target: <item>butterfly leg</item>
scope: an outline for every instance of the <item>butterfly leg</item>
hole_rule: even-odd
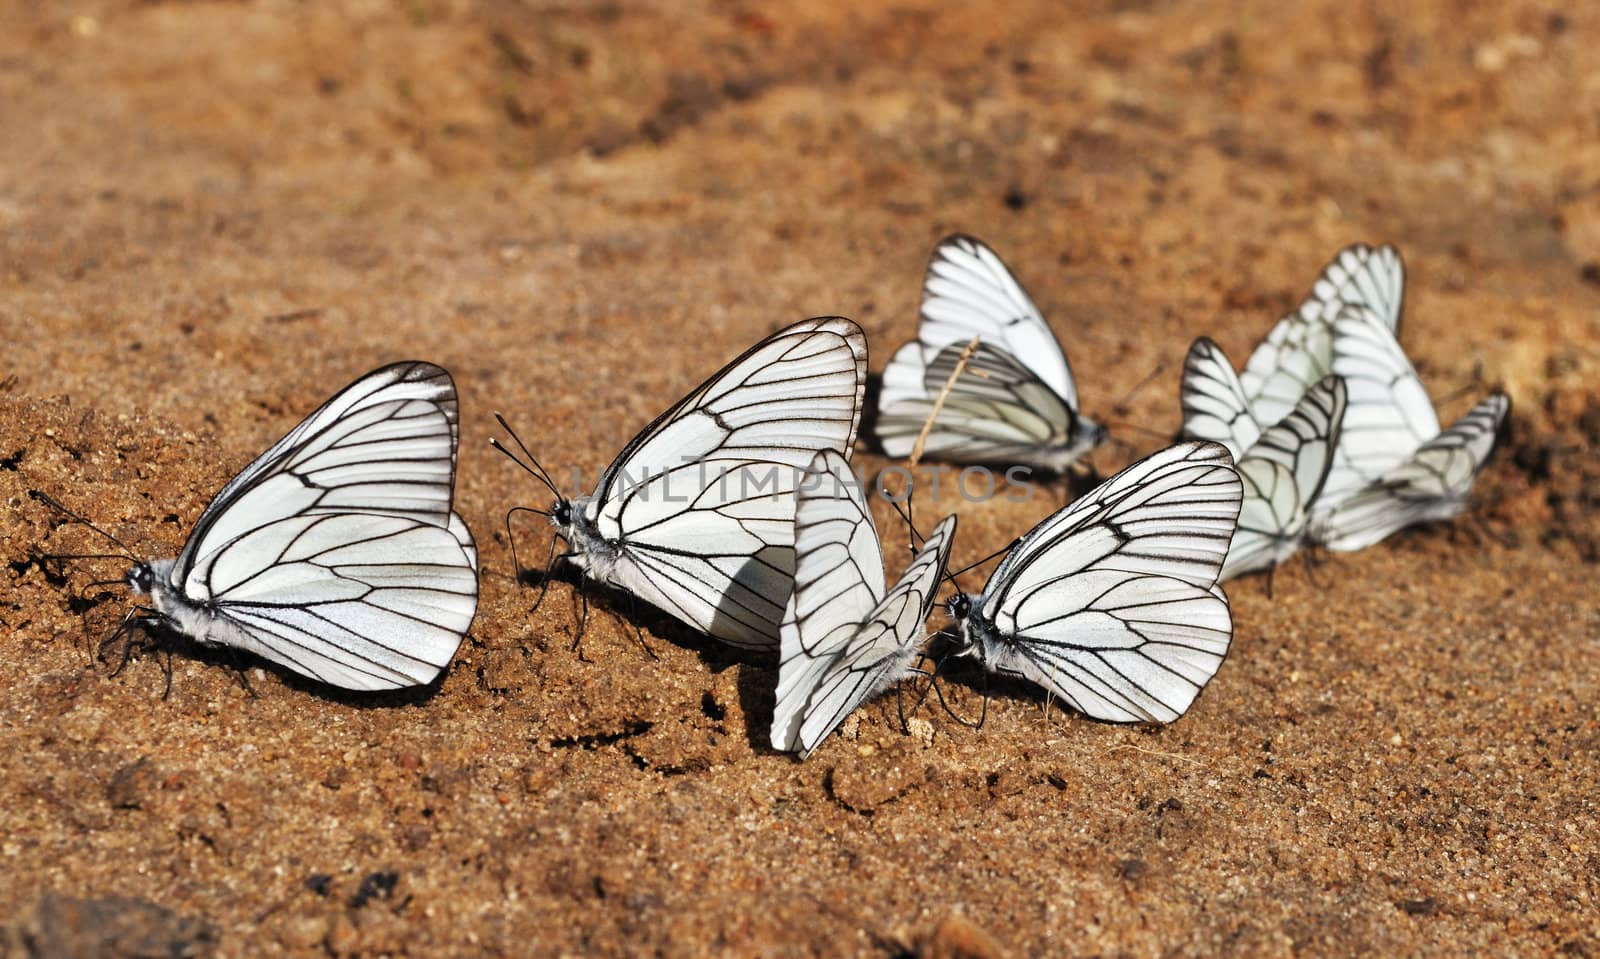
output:
[[[169,699],[172,686],[172,682],[174,673],[173,658],[173,652],[169,644],[165,650],[166,654],[164,665],[164,689],[162,697],[163,703]]]
[[[1266,596],[1269,601],[1273,598],[1273,586],[1277,564],[1275,563],[1267,569],[1264,583]]]
[[[989,674],[986,669],[983,674],[982,705],[979,719],[974,723],[963,718],[955,712],[943,695],[942,690],[938,685],[938,676],[933,677],[931,684],[936,694],[941,706],[950,717],[961,725],[975,730],[981,729],[986,718],[989,695]]]
[[[1307,577],[1314,587],[1320,589],[1325,589],[1326,587],[1318,581],[1315,574],[1318,562],[1314,554],[1316,549],[1307,549],[1302,551]]]
[[[1467,514],[1467,524],[1485,541],[1492,542],[1504,548],[1513,548],[1518,544],[1515,538],[1511,533],[1501,534],[1493,530],[1481,514],[1475,512]]]
[[[242,688],[251,699],[258,699],[259,697],[250,682],[247,671],[249,665],[234,647],[223,646],[227,660]]]
[[[912,666],[908,672],[929,677],[930,683],[925,686],[912,705],[910,715],[914,715],[926,698],[931,688],[931,681],[937,676],[940,660],[935,660],[934,670],[930,671],[920,666],[921,660],[928,658],[925,654],[919,653],[918,665]],[[903,733],[909,734],[908,715],[904,707],[904,700],[903,696],[904,682],[896,683],[896,700]]]
[[[94,661],[104,661],[106,649],[121,637],[124,641],[122,659],[109,675],[117,676],[130,661],[133,641],[132,632],[136,627],[148,629],[150,618],[158,614],[150,608],[140,606],[130,609],[113,632],[101,641],[94,654]]]
[[[932,684],[936,679],[942,660],[934,658],[934,667],[931,671],[919,665],[923,660],[932,658],[925,653],[919,653],[918,664],[911,667],[908,672],[912,674],[928,677],[929,681],[917,695],[908,714],[904,708],[903,691],[905,682],[896,683],[896,697],[903,733],[909,734],[908,715],[914,715],[921,707],[932,689]]]
[[[564,553],[559,557],[555,554],[556,540],[552,538],[541,578],[539,594],[529,612],[530,617],[537,611],[546,596],[551,578],[553,574],[555,564],[559,559],[563,559],[572,554]]]
[[[652,661],[659,661],[659,656],[655,653],[646,640],[643,630],[639,623],[639,615],[636,597],[632,593],[628,593],[628,622],[634,630],[638,643]]]
[[[570,650],[576,652],[580,662],[591,662],[584,657],[580,647],[581,641],[585,633],[589,611],[588,591],[584,586],[584,581],[580,580],[578,595],[580,610],[578,625]]]
[[[69,607],[75,607],[80,617],[80,625],[86,650],[92,645],[86,613],[110,594],[102,593],[92,600],[89,596],[88,590],[104,586],[125,585],[122,579],[94,581],[84,584],[81,588],[74,590],[69,601]]]

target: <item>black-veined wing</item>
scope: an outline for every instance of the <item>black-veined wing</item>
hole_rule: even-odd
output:
[[[795,585],[781,629],[781,658],[772,735],[773,747],[807,755],[861,703],[899,680],[907,673],[924,637],[924,625],[948,557],[957,520],[949,516],[932,530],[898,581],[885,594],[880,542],[866,503],[844,457],[826,451],[817,456],[797,496]]]
[[[178,558],[138,566],[129,574],[132,585],[149,592],[167,623],[199,642],[240,647],[316,680],[361,691],[430,683],[451,659],[476,610],[476,549],[465,525],[451,507],[458,431],[457,394],[447,372],[429,363],[393,364],[370,373],[333,397],[226,485],[201,516]]]
[[[817,451],[849,451],[859,422],[866,367],[866,340],[857,324],[838,316],[797,322],[763,340],[701,385],[635,437],[605,472],[594,496],[578,501],[574,525],[564,531],[574,551],[573,559],[604,581],[623,588],[715,638],[741,646],[769,649],[778,643],[778,628],[793,581],[794,492],[797,480]]]
[[[1238,377],[1221,348],[1208,337],[1201,337],[1192,344],[1186,358],[1181,384],[1181,397],[1184,437],[1221,443],[1237,459],[1255,444],[1261,435],[1261,428],[1253,414]]]
[[[1353,492],[1378,479],[1411,456],[1424,443],[1438,435],[1440,429],[1434,407],[1414,369],[1391,330],[1369,308],[1349,304],[1341,310],[1333,325],[1333,372],[1347,382],[1348,402],[1334,464],[1322,495],[1323,503],[1334,505]]]
[[[1261,434],[1261,438],[1238,459],[1237,468],[1244,489],[1237,529],[1219,579],[1225,581],[1247,572],[1275,567],[1295,551],[1305,535],[1312,508],[1320,494],[1332,464],[1346,404],[1346,387],[1338,377],[1328,377],[1308,391],[1290,415]]]
[[[1348,305],[1367,309],[1392,332],[1398,331],[1403,297],[1403,268],[1397,252],[1391,246],[1373,248],[1357,243],[1341,251],[1321,272],[1305,302],[1278,322],[1250,356],[1239,380],[1258,422],[1267,425],[1278,422],[1291,411],[1305,392],[1329,373],[1336,372],[1333,367],[1333,323]]]
[[[1368,547],[1406,526],[1449,518],[1462,511],[1473,483],[1494,450],[1498,429],[1509,409],[1509,398],[1498,392],[1484,399],[1452,426],[1418,448],[1409,459],[1385,473],[1383,477],[1315,514],[1312,523],[1312,536],[1333,550],[1348,551]]]
[[[907,456],[962,347],[976,337],[982,345],[973,363],[994,366],[1010,396],[990,395],[966,406],[956,394],[944,407],[925,452],[938,458],[982,462],[1017,462],[1060,471],[1098,442],[1104,431],[1078,414],[1079,402],[1075,381],[1062,349],[1029,296],[995,252],[975,238],[955,234],[937,245],[926,273],[917,339],[898,349],[885,369],[878,401],[877,439],[890,456]],[[998,432],[1003,438],[997,443],[990,434]]]
[[[1034,528],[1003,560],[980,596],[962,598],[967,614],[957,619],[967,652],[980,655],[988,669],[1026,677],[1092,718],[1113,722],[1170,721],[1183,714],[1223,661],[1231,639],[1231,616],[1217,579],[1234,531],[1241,500],[1241,484],[1226,448],[1214,443],[1182,443],[1137,462]]]
[[[1101,438],[1101,427],[1082,417],[1028,367],[1004,350],[981,341],[968,358],[964,369],[954,381],[928,433],[923,451],[930,457],[973,463],[1020,463],[1060,472],[1095,446]],[[924,371],[923,397],[903,400],[881,408],[875,430],[885,452],[891,456],[908,456],[935,406],[935,399],[955,372],[966,345],[953,343],[940,351]]]

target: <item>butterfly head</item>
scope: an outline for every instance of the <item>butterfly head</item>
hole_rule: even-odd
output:
[[[1091,449],[1099,446],[1107,441],[1110,437],[1110,432],[1107,426],[1093,421],[1083,420],[1086,427]]]
[[[125,575],[125,582],[133,590],[141,594],[150,595],[154,592],[156,576],[155,571],[151,565],[140,561],[130,568]]]
[[[965,593],[957,593],[946,602],[946,613],[959,624],[964,622],[970,617],[973,607],[972,597]]]
[[[983,617],[978,597],[964,592],[958,592],[947,600],[945,606],[947,613],[954,622],[954,629],[944,633],[948,638],[945,653],[951,656],[968,656],[982,653],[981,638],[989,628]]]

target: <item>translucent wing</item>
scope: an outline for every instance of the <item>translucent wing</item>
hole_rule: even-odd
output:
[[[1346,404],[1346,389],[1342,380],[1330,376],[1307,392],[1291,414],[1263,434],[1238,462],[1237,469],[1243,484],[1243,498],[1238,523],[1220,579],[1224,581],[1244,573],[1275,566],[1293,553],[1305,535],[1312,505],[1318,498],[1332,463]]]
[[[1334,550],[1351,551],[1375,544],[1394,532],[1409,525],[1448,518],[1462,511],[1473,483],[1493,451],[1499,427],[1509,409],[1509,399],[1498,392],[1486,398],[1444,432],[1421,446],[1410,458],[1373,483],[1315,515],[1312,526],[1313,537]]]
[[[1272,424],[1286,416],[1308,389],[1333,370],[1332,330],[1334,321],[1347,305],[1366,309],[1392,332],[1398,331],[1403,298],[1403,268],[1398,253],[1389,245],[1375,249],[1357,243],[1341,251],[1322,271],[1307,299],[1297,309],[1280,320],[1251,355],[1239,380],[1258,422]]]
[[[1221,348],[1209,338],[1201,337],[1193,343],[1186,358],[1181,387],[1184,437],[1223,443],[1236,460],[1255,444],[1261,435],[1261,429],[1252,413],[1239,379]]]
[[[1160,452],[1126,468],[1028,533],[1001,563],[977,603],[993,629],[982,653],[991,669],[1022,675],[1052,691],[1089,717],[1114,722],[1171,721],[1183,713],[1223,661],[1231,640],[1231,619],[1226,601],[1216,585],[1240,507],[1242,486],[1225,448],[1215,443],[1184,443]]]
[[[371,690],[430,683],[453,655],[477,607],[476,547],[463,521],[451,508],[458,429],[457,398],[448,373],[433,364],[410,362],[377,369],[337,394],[228,483],[203,513],[178,559],[152,566],[161,573],[157,599],[177,627],[203,641],[236,646],[312,678],[348,689]]]
[[[1385,475],[1387,471],[1405,461],[1424,443],[1438,435],[1439,425],[1434,408],[1416,373],[1393,334],[1369,308],[1349,304],[1341,310],[1333,326],[1333,371],[1347,382],[1348,402],[1336,458],[1322,497],[1330,504]]]
[[[206,639],[239,647],[301,674],[335,686],[356,690],[378,690],[430,683],[451,660],[474,615],[477,594],[476,555],[464,526],[441,527],[405,517],[352,513],[298,515],[255,528],[209,556],[205,567],[190,576],[191,595],[213,618]]]
[[[844,458],[834,452],[819,455],[797,498],[795,587],[781,629],[781,660],[772,733],[772,745],[779,750],[800,750],[803,758],[860,704],[904,675],[916,653],[955,531],[954,516],[936,526],[894,587],[884,594],[879,540],[865,502]]]
[[[606,471],[594,496],[584,504],[585,515],[605,540],[618,545],[618,556],[607,578],[707,634],[737,645],[769,649],[778,643],[778,626],[793,583],[795,486],[797,479],[819,450],[849,451],[859,422],[865,377],[866,343],[860,328],[848,319],[832,317],[804,321],[773,334],[742,355],[661,416],[634,439]]]
[[[1082,417],[1028,367],[1003,349],[981,341],[952,387],[927,438],[924,449],[928,456],[965,462],[1022,463],[1060,471],[1092,448],[1099,439],[1100,427]],[[941,349],[923,371],[923,383],[918,395],[880,404],[876,432],[885,452],[891,456],[908,456],[933,410],[935,400],[955,370],[966,344],[960,343]]]
[[[448,372],[431,363],[409,362],[390,365],[367,374],[330,399],[231,480],[200,516],[177,562],[174,580],[181,583],[191,567],[204,563],[207,555],[262,525],[291,516],[348,512],[381,513],[443,527],[450,522],[457,439],[458,408],[455,389]]]
[[[1075,410],[1079,404],[1075,384],[1065,354],[1034,303],[997,254],[985,244],[971,236],[953,235],[940,242],[932,255],[925,278],[918,337],[924,364],[951,343],[964,344],[977,336],[1023,361],[1038,379]]]
[[[1324,268],[1307,299],[1296,311],[1303,316],[1320,316],[1330,322],[1344,304],[1356,304],[1368,307],[1387,328],[1398,335],[1403,305],[1404,283],[1404,267],[1397,250],[1389,245],[1372,248],[1362,242],[1346,247]]]
[[[1292,314],[1279,321],[1252,354],[1239,378],[1241,386],[1249,400],[1252,412],[1258,422],[1266,424],[1276,423],[1290,413],[1308,389],[1332,372],[1332,326],[1321,318]]]
[[[963,377],[958,390],[948,400],[925,449],[930,456],[968,462],[1016,462],[1060,471],[1093,447],[1103,434],[1098,426],[1078,416],[1079,403],[1074,378],[1058,342],[1030,298],[997,255],[979,240],[957,234],[939,243],[927,271],[917,340],[899,349],[884,370],[875,437],[890,455],[907,456],[962,348],[976,336],[982,345],[969,367],[982,373]],[[995,377],[991,384],[978,383],[983,375]]]

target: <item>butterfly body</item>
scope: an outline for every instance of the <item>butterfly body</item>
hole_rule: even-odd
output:
[[[612,583],[612,577],[623,549],[622,541],[606,538],[588,513],[588,507],[592,500],[588,495],[559,500],[551,508],[550,522],[558,534],[569,546],[564,559],[586,576],[607,583]]]

